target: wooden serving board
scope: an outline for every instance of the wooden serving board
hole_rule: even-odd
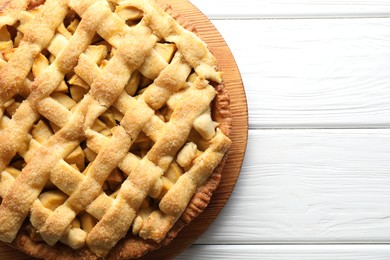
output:
[[[210,203],[206,210],[179,233],[170,245],[150,253],[141,259],[171,259],[179,254],[189,246],[204,232],[217,216],[227,201],[232,192],[240,172],[246,148],[248,133],[248,118],[247,103],[244,89],[239,71],[233,56],[228,46],[220,34],[204,14],[203,14],[187,0],[156,0],[160,3],[169,3],[175,11],[184,16],[184,18],[196,27],[197,33],[208,45],[210,49],[217,59],[221,70],[224,72],[224,82],[231,99],[231,109],[233,117],[231,137],[232,142],[227,161],[223,170],[221,182],[214,194]],[[0,259],[6,259],[23,260],[32,258],[14,249],[3,244],[0,244]]]

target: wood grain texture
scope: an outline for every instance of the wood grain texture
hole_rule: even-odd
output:
[[[272,260],[356,260],[386,260],[390,259],[390,245],[309,245],[311,246],[304,245],[227,245],[194,245],[188,250],[182,253],[176,260],[200,260],[219,259],[223,260],[228,259],[237,260],[235,259]]]
[[[262,1],[254,0],[235,1],[217,0],[209,1],[207,0],[190,0],[194,5],[198,7],[211,19],[243,19],[266,18],[300,18],[337,17],[376,17],[389,16],[390,12],[390,0],[360,0],[356,1],[344,0],[335,1],[331,0],[260,0]]]
[[[241,77],[234,59],[227,45],[213,25],[210,22],[202,13],[186,0],[156,0],[162,4],[167,2],[172,6],[174,10],[183,15],[191,24],[195,25],[197,32],[200,36],[208,45],[210,49],[218,60],[220,68],[224,73],[224,84],[231,98],[231,111],[234,118],[232,126],[231,138],[233,142],[230,150],[228,159],[223,170],[221,182],[217,190],[213,195],[212,201],[203,213],[188,226],[184,228],[174,242],[168,246],[149,254],[141,259],[164,259],[173,257],[189,246],[203,233],[216,217],[228,199],[236,183],[242,164],[246,147],[248,132],[248,123],[247,104]],[[3,244],[0,244],[0,259],[30,259],[30,258],[11,248]]]
[[[236,187],[230,199],[215,222],[196,243],[201,244],[244,244],[279,243],[390,243],[390,159],[390,129],[338,130],[250,130],[246,159]]]
[[[232,51],[241,70],[248,99],[250,128],[355,128],[390,127],[390,73],[390,19],[308,19],[285,20],[220,20],[213,22],[224,37]]]

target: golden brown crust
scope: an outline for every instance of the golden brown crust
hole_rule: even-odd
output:
[[[213,193],[216,189],[221,179],[223,168],[227,158],[227,153],[223,159],[208,180],[198,189],[178,221],[175,224],[159,244],[151,240],[146,240],[127,234],[125,238],[120,240],[118,244],[112,249],[106,259],[114,260],[138,258],[146,254],[147,252],[159,249],[162,246],[168,245],[175,238],[182,228],[189,224],[195,218],[206,208],[210,201]],[[79,250],[75,250],[58,242],[56,246],[52,247],[43,242],[33,242],[28,234],[25,230],[18,233],[17,238],[10,244],[17,249],[36,258],[51,259],[89,259],[87,260],[99,259],[96,255],[86,248]],[[215,118],[220,124],[220,128],[227,136],[230,132],[231,126],[231,116],[229,106],[229,97],[223,85],[219,84],[216,88],[218,92],[213,104],[214,108],[213,110]]]
[[[212,194],[217,187],[220,181],[222,172],[227,156],[226,154],[224,158],[204,185],[201,186],[191,200],[186,209],[161,243],[157,243],[153,241],[140,239],[129,234],[115,246],[107,257],[107,259],[127,259],[140,257],[148,252],[169,244],[176,236],[183,227],[187,225],[205,209],[210,201]],[[74,250],[63,244],[57,244],[54,248],[43,242],[36,242],[32,241],[29,235],[26,231],[21,231],[12,243],[13,247],[34,257],[48,259],[98,259],[95,255],[86,248],[79,250]],[[229,96],[221,83],[216,87],[218,94],[214,102],[214,114],[220,123],[221,128],[227,135],[230,131],[231,123],[231,117],[229,107]]]
[[[128,233],[124,239],[120,240],[107,256],[107,259],[123,259],[140,257],[149,251],[154,250],[171,242],[180,230],[203,211],[210,201],[213,192],[217,187],[221,178],[221,174],[223,166],[226,160],[226,153],[218,166],[204,184],[197,189],[195,194],[191,199],[189,203],[180,217],[161,242],[157,243],[152,240],[145,240]],[[86,247],[76,250],[70,248],[62,244],[58,243],[54,247],[50,246],[43,242],[33,242],[27,232],[22,228],[13,242],[12,246],[26,253],[38,258],[51,259],[59,258],[64,259],[97,259],[99,258]],[[231,128],[231,116],[229,108],[229,97],[222,83],[216,86],[217,94],[213,104],[212,115],[213,113],[213,119],[219,123],[219,127],[226,136],[229,136]],[[164,9],[182,24],[184,20],[169,7]],[[99,100],[99,96],[96,97],[101,104],[109,105],[110,101],[106,101],[106,97],[111,95],[109,92],[101,96],[103,100]],[[191,25],[183,24],[192,31],[196,30]],[[101,91],[97,92],[98,96]],[[113,98],[107,99],[112,100]]]

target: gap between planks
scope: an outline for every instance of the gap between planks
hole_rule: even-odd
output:
[[[225,21],[229,20],[234,21],[239,21],[237,20],[245,21],[278,20],[347,20],[368,19],[390,19],[390,15],[383,15],[379,16],[316,16],[294,17],[276,17],[278,16],[272,17],[238,17],[240,16],[234,17],[236,16],[228,17],[209,17],[210,21]]]
[[[301,246],[293,245],[294,246],[276,245],[254,246],[248,245],[194,245],[180,255],[176,260],[183,259],[187,260],[192,259],[249,259],[276,260],[288,259],[289,260],[330,260],[328,259],[336,260],[388,260],[390,257],[390,245],[322,245],[318,246],[304,245]]]
[[[282,0],[265,0],[261,1],[255,0],[238,1],[228,0],[215,0],[211,1],[203,0],[191,0],[191,2],[206,14],[211,19],[242,19],[253,18],[257,19],[268,18],[313,18],[328,17],[333,18],[354,17],[358,18],[373,17],[380,17],[389,16],[390,10],[390,2],[387,0],[361,0],[357,1],[341,0],[337,1],[331,0],[302,0],[298,1]]]

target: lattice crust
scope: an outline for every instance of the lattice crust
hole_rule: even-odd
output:
[[[205,45],[195,34],[186,30],[152,1],[138,0],[113,1],[99,0],[56,0],[38,1],[16,0],[12,1],[0,1],[0,168],[0,240],[12,243],[26,218],[31,222],[27,227],[32,241],[43,241],[52,246],[59,241],[75,249],[86,246],[98,256],[105,256],[129,232],[143,239],[161,242],[182,214],[198,188],[204,184],[223,158],[231,142],[212,119],[210,105],[217,93],[208,81],[221,83],[221,73],[217,69],[216,61]]]

